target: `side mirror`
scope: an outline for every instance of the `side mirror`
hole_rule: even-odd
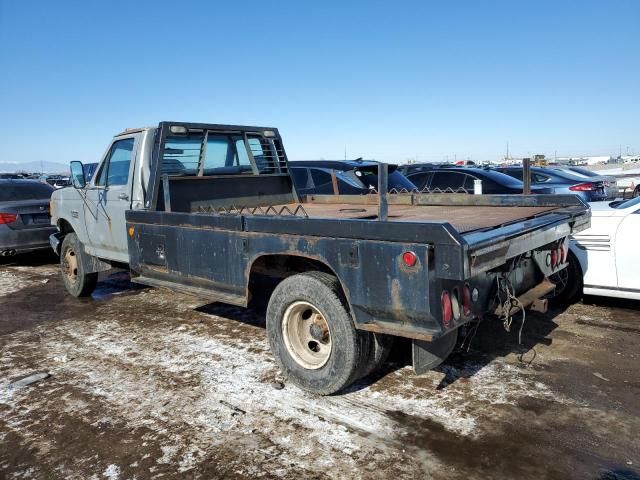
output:
[[[71,180],[73,187],[77,189],[83,189],[86,185],[86,181],[83,164],[79,161],[70,161]]]

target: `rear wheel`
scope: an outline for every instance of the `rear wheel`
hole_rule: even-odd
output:
[[[275,289],[268,304],[266,323],[271,350],[285,377],[302,389],[321,395],[332,394],[348,386],[362,374],[362,364],[369,359],[371,335],[355,329],[338,281],[334,276],[321,272],[309,272],[285,278]]]
[[[640,185],[637,185],[633,192],[633,198],[640,196]]]
[[[61,271],[64,284],[67,292],[76,297],[88,296],[92,293],[96,286],[98,277],[98,273],[85,273],[84,268],[85,262],[83,261],[86,254],[82,244],[75,233],[69,233],[64,238],[61,249],[60,260]]]
[[[568,264],[566,267],[548,278],[556,285],[554,290],[547,298],[553,307],[567,306],[577,301],[582,290],[583,282],[581,269],[576,256],[570,250],[567,258]]]

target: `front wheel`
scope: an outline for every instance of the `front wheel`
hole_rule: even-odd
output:
[[[321,395],[329,395],[337,392],[348,386],[363,374],[363,362],[369,361],[371,335],[356,330],[338,281],[334,276],[321,272],[307,272],[286,278],[275,289],[269,301],[266,320],[267,333],[271,350],[285,377],[304,390]]]
[[[64,238],[61,249],[60,258],[60,264],[62,277],[65,288],[68,293],[76,297],[80,297],[89,296],[94,290],[96,286],[98,277],[98,273],[85,273],[84,261],[86,254],[82,244],[75,233],[69,233]]]

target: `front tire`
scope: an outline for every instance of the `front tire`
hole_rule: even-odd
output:
[[[82,244],[75,233],[69,233],[64,238],[61,249],[60,258],[60,264],[62,277],[65,288],[70,295],[77,297],[82,297],[89,296],[94,290],[96,286],[98,277],[98,273],[85,273],[84,268],[87,255]]]
[[[270,298],[267,310],[266,327],[272,353],[286,378],[302,389],[320,395],[330,395],[347,387],[362,374],[362,364],[369,359],[371,335],[356,330],[338,280],[334,276],[321,272],[307,272],[286,278],[276,288]]]

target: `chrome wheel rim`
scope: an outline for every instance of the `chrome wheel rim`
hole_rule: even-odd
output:
[[[284,342],[289,354],[298,364],[307,369],[321,369],[327,362],[332,352],[332,344],[329,326],[323,314],[314,306],[310,303],[305,301],[296,301],[287,308],[284,314],[282,324],[282,331]]]

